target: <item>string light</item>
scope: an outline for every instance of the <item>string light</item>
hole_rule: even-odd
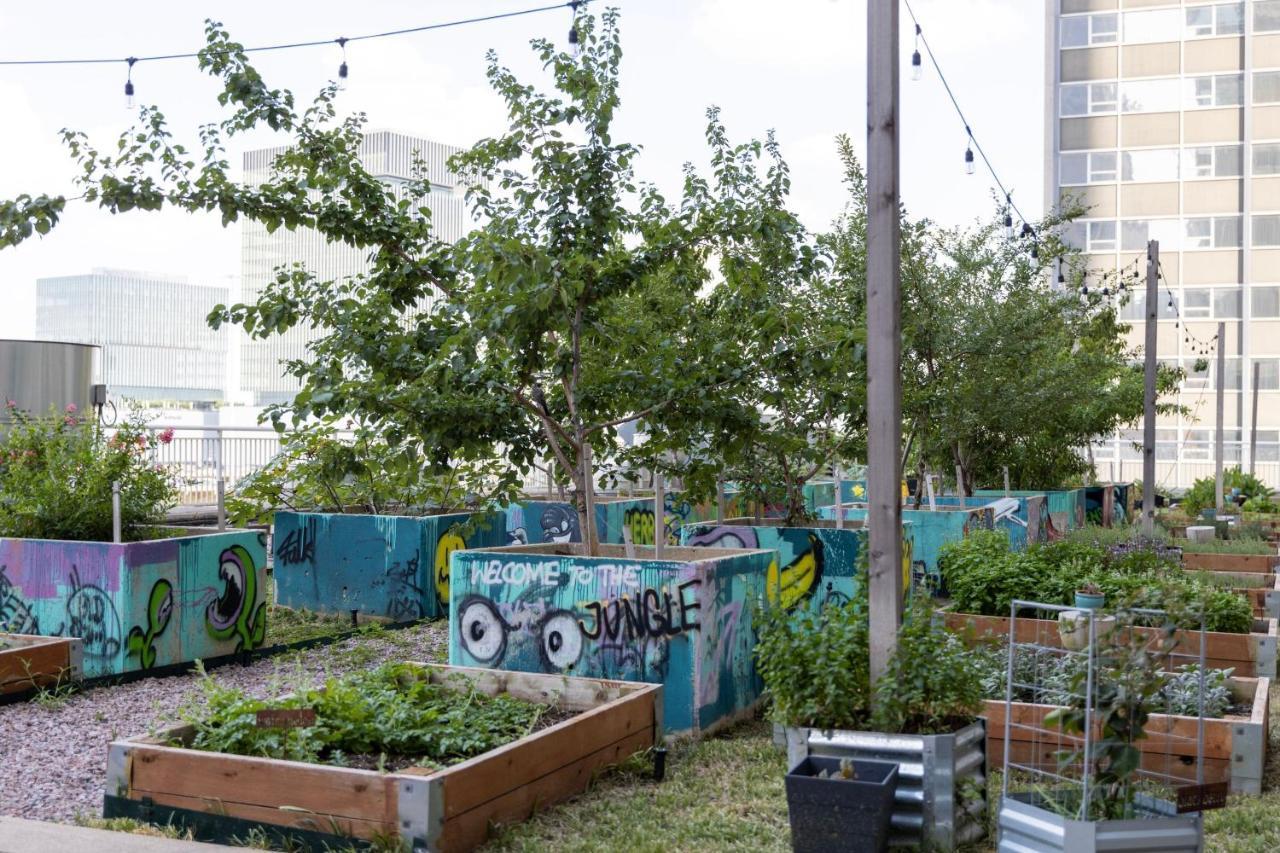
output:
[[[340,80],[347,80],[349,72],[346,56],[345,47],[348,39],[344,37],[340,37],[335,40],[340,47],[342,52],[342,60],[338,70],[338,76]]]
[[[577,17],[580,0],[571,0],[568,4],[571,9],[571,26],[568,35],[568,41],[576,58],[578,54],[580,41],[579,33],[577,27]]]
[[[973,175],[976,170],[976,166],[974,154],[972,147],[972,133],[967,125],[965,129],[969,139],[964,156],[965,172],[968,175]]]
[[[922,57],[919,48],[921,33],[921,29],[918,22],[915,27],[915,49],[912,55],[912,67],[911,78],[915,81],[922,79],[923,74]]]
[[[127,71],[127,78],[124,90],[126,97],[126,106],[131,109],[135,103],[134,99],[135,89],[131,77],[133,65],[138,61],[136,57],[129,57],[126,61],[128,66]]]

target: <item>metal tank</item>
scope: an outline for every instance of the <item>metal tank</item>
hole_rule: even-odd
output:
[[[37,415],[47,414],[52,407],[60,412],[72,403],[82,412],[90,412],[93,386],[101,381],[101,347],[94,345],[58,342],[0,339],[0,428],[11,421],[10,408],[6,402],[12,400],[18,408]]]

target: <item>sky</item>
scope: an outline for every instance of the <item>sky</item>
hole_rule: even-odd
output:
[[[844,198],[834,137],[849,133],[859,154],[865,151],[866,0],[612,0],[622,10],[622,100],[614,137],[642,146],[637,175],[678,198],[683,163],[706,164],[705,110],[716,104],[734,141],[775,132],[792,170],[792,204],[811,229],[823,229],[840,213]],[[66,0],[58,3],[0,4],[0,59],[109,57],[195,51],[203,44],[204,18],[219,20],[246,46],[337,38],[547,5],[545,0],[407,0],[176,3],[136,0],[126,5]],[[348,44],[350,75],[338,110],[366,113],[370,128],[401,130],[462,147],[504,130],[505,110],[483,76],[488,48],[530,84],[546,83],[527,42],[539,36],[564,41],[571,17],[567,8],[483,24]],[[1044,3],[1025,0],[912,0],[922,28],[977,137],[1025,214],[1035,219],[1043,211]],[[47,236],[0,252],[0,338],[35,336],[35,279],[108,267],[184,275],[196,283],[236,284],[240,265],[238,227],[223,228],[217,217],[175,212],[111,214],[71,201],[60,225]],[[136,116],[124,102],[125,63],[87,66],[0,66],[0,200],[22,193],[76,194],[74,166],[59,139],[62,127],[84,131],[101,150],[110,147]],[[935,73],[910,80],[913,29],[905,5],[902,10],[901,195],[911,215],[959,226],[993,215],[992,182],[986,173],[964,174],[965,131]],[[197,149],[197,127],[224,114],[216,102],[218,88],[190,59],[138,64],[133,73],[137,101],[157,105],[169,119],[177,140]],[[289,88],[303,104],[338,71],[341,50],[327,46],[257,54],[253,60],[272,87]],[[240,137],[227,153],[234,164],[245,150],[286,142],[267,131]]]

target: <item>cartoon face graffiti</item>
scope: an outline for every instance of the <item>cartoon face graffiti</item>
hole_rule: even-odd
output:
[[[148,601],[146,626],[133,626],[127,637],[127,655],[137,655],[143,669],[151,669],[155,664],[157,657],[154,641],[163,634],[171,619],[174,605],[172,584],[167,579],[160,579],[153,585]]]
[[[569,507],[553,504],[545,509],[541,517],[541,525],[545,539],[550,542],[561,543],[581,541],[580,525],[576,513]]]
[[[495,665],[501,662],[505,654],[509,627],[492,601],[482,596],[472,595],[460,603],[458,624],[459,636],[462,648],[479,663],[485,665]]]
[[[234,545],[221,552],[218,576],[224,585],[223,592],[205,608],[208,633],[217,640],[237,639],[236,651],[250,650],[261,645],[265,635],[265,602],[255,604],[257,593],[256,567],[251,554],[242,546]]]
[[[466,549],[466,544],[462,537],[457,533],[456,528],[452,528],[440,537],[436,551],[434,566],[434,584],[437,600],[443,609],[447,610],[449,601],[450,557],[456,551]]]

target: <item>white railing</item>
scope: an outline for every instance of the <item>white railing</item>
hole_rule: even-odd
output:
[[[148,442],[151,456],[155,463],[174,467],[182,482],[180,488],[180,505],[216,505],[218,482],[223,481],[229,492],[239,481],[263,467],[275,458],[281,448],[280,436],[272,427],[174,426],[150,423],[147,428],[152,437]],[[160,435],[172,428],[173,438],[167,443],[160,441]]]
[[[1215,448],[1213,442],[1187,441],[1177,442],[1158,440],[1157,445],[1156,477],[1158,488],[1180,490],[1190,488],[1196,480],[1215,476],[1216,465],[1214,460]],[[1117,482],[1142,480],[1143,464],[1139,451],[1120,439],[1094,445],[1095,468],[1099,479]],[[1254,474],[1265,483],[1274,488],[1280,487],[1280,450],[1274,442],[1258,442],[1258,458],[1253,467]],[[1246,471],[1250,470],[1247,444],[1242,448],[1240,441],[1226,441],[1224,445],[1224,468],[1242,467]]]

